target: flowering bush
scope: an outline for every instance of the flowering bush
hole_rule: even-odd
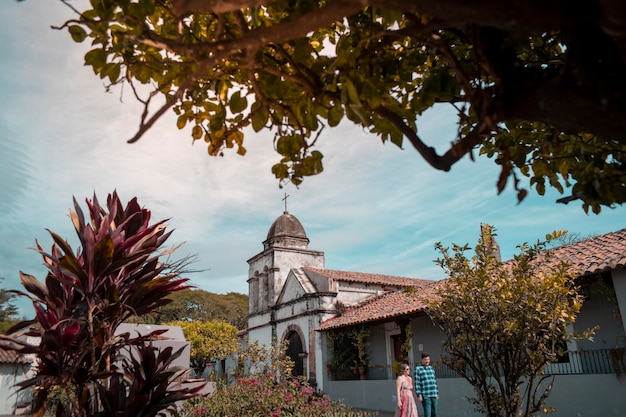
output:
[[[331,414],[335,411],[348,411],[347,407],[331,402],[326,395],[317,395],[312,387],[296,379],[276,382],[275,375],[268,373],[263,375],[238,378],[234,383],[221,387],[210,397],[187,403],[188,417],[233,417],[258,416],[279,417],[299,415],[304,417],[323,416]]]
[[[210,397],[193,399],[186,402],[181,413],[187,417],[284,417],[288,416],[309,417],[327,416],[338,417],[355,417],[363,414],[353,411],[348,407],[336,401],[332,401],[325,395],[320,394],[303,379],[293,378],[290,375],[292,367],[291,361],[284,354],[284,347],[274,350],[253,344],[249,348],[237,355],[238,365],[233,374],[237,376],[231,383],[220,385]]]

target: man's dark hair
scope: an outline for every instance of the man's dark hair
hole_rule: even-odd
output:
[[[421,354],[422,359],[423,358],[430,357],[430,355],[428,353],[424,352]]]

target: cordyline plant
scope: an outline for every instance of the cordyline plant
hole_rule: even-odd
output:
[[[27,292],[14,291],[32,300],[36,315],[35,319],[19,323],[0,339],[2,347],[22,353],[34,353],[38,360],[35,376],[19,384],[22,389],[34,389],[34,417],[43,416],[52,395],[56,403],[54,412],[57,417],[123,416],[136,417],[161,415],[178,401],[197,396],[202,387],[185,385],[184,375],[186,370],[172,366],[173,361],[181,355],[182,349],[174,352],[171,347],[158,351],[153,347],[151,341],[159,338],[166,330],[157,330],[145,335],[116,334],[117,327],[130,317],[149,313],[170,302],[168,294],[188,288],[187,279],[179,277],[183,263],[160,262],[160,258],[176,250],[161,248],[172,232],[166,232],[165,220],[150,225],[150,211],[140,207],[135,197],[124,208],[116,192],[108,195],[106,207],[102,207],[95,196],[87,202],[91,223],[86,223],[85,216],[75,199],[70,215],[81,245],[75,254],[70,244],[49,230],[54,242],[50,253],[45,252],[37,241],[37,250],[42,256],[48,271],[44,285],[31,275],[20,272],[22,284]],[[24,341],[23,335],[40,337],[39,345],[33,346]]]

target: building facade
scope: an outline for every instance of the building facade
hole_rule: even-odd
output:
[[[261,252],[249,259],[249,314],[247,335],[249,340],[268,345],[274,341],[288,341],[288,356],[295,362],[294,374],[307,378],[318,389],[352,406],[374,410],[393,411],[394,407],[390,400],[394,387],[393,363],[402,357],[401,350],[408,349],[411,365],[418,363],[421,352],[428,351],[435,363],[441,358],[443,335],[425,312],[425,303],[443,281],[439,281],[325,269],[323,252],[309,249],[309,240],[300,221],[285,211],[270,227]],[[545,371],[555,375],[555,385],[548,403],[556,408],[555,417],[574,415],[589,416],[626,416],[626,405],[622,400],[626,390],[626,335],[626,228],[615,232],[587,239],[555,249],[557,259],[567,261],[576,273],[587,299],[574,327],[581,330],[599,325],[593,341],[580,341],[569,346],[566,359]],[[442,397],[440,411],[442,416],[478,416],[466,398],[474,395],[471,386],[463,379],[451,374],[442,366],[437,369]],[[351,352],[350,361],[338,355],[337,336],[350,333],[357,338],[366,328],[367,342],[363,352]],[[359,365],[366,365],[365,371],[356,372]],[[590,392],[597,400],[587,401]],[[358,361],[361,354],[367,359]]]
[[[309,240],[303,227],[296,217],[286,211],[273,222],[263,243],[263,250],[248,260],[249,310],[247,336],[249,341],[265,345],[275,342],[289,341],[287,355],[295,362],[294,375],[305,377],[320,390],[324,389],[322,376],[325,372],[327,344],[324,335],[316,331],[323,323],[336,317],[345,309],[387,292],[395,292],[407,286],[414,286],[423,281],[382,275],[328,270],[324,268],[324,252],[308,249]]]

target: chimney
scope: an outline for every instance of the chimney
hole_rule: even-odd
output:
[[[486,247],[491,249],[491,254],[497,261],[501,262],[501,256],[499,244],[496,242],[495,237],[496,236],[491,226],[487,224],[481,223],[480,226],[481,230],[481,234],[483,242]]]

